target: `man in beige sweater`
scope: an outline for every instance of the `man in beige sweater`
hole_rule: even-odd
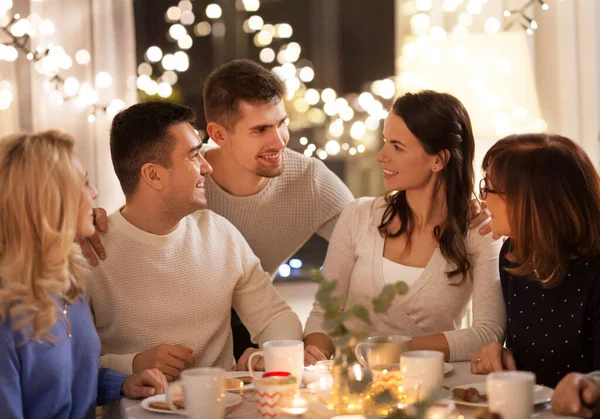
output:
[[[126,205],[108,218],[108,231],[101,236],[108,255],[92,272],[88,293],[102,347],[101,365],[126,373],[141,371],[149,366],[158,367],[171,381],[187,366],[216,366],[229,369],[234,365],[231,330],[229,326],[231,308],[235,308],[257,342],[279,339],[302,339],[301,325],[297,317],[272,287],[270,278],[238,230],[226,219],[206,209],[205,178],[213,170],[199,152],[202,144],[192,126],[195,116],[190,108],[156,101],[132,106],[116,116],[111,127],[111,153],[116,173],[126,197]]]

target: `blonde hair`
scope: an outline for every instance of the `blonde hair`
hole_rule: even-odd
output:
[[[74,242],[76,233],[79,207],[83,189],[83,180],[73,164],[74,140],[70,135],[57,131],[45,131],[31,134],[16,134],[0,140],[0,319],[12,323],[13,330],[21,332],[29,340],[40,342],[44,340],[56,341],[50,330],[57,322],[58,304],[76,302],[83,291],[85,267],[79,246]]]

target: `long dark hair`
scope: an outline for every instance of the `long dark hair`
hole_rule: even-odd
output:
[[[469,115],[460,101],[450,94],[427,90],[416,93],[408,93],[397,99],[393,105],[392,112],[403,120],[411,132],[419,141],[425,152],[429,155],[439,154],[444,160],[444,166],[437,186],[436,193],[444,186],[447,209],[447,217],[442,226],[436,226],[433,232],[443,256],[456,266],[446,274],[450,276],[463,275],[459,285],[463,284],[467,279],[470,267],[464,238],[468,232],[469,203],[473,195],[474,185],[474,171],[473,167],[474,149],[474,139]],[[408,246],[415,226],[415,216],[406,199],[406,191],[389,191],[385,197],[387,206],[378,229],[383,237],[396,237],[406,234]],[[389,225],[398,215],[402,226],[394,233],[389,231]],[[450,158],[446,160],[444,150],[449,153]]]

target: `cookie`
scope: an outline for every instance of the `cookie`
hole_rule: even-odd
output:
[[[253,377],[249,376],[243,376],[241,377],[237,377],[238,379],[242,381],[245,385],[252,384],[254,380]]]
[[[160,410],[171,411],[167,402],[151,402],[148,407],[155,409]],[[185,401],[178,399],[174,400],[173,399],[173,403],[177,408],[181,409],[185,409],[184,402]]]
[[[226,382],[226,386],[227,390],[239,390],[244,384],[243,380],[236,378],[228,378]]]

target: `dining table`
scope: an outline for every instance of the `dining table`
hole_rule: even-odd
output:
[[[485,382],[487,376],[483,375],[474,375],[470,373],[470,362],[452,362],[453,370],[444,376],[443,387],[446,389],[473,383]],[[120,400],[121,419],[172,419],[175,415],[171,413],[157,413],[145,410],[141,405],[140,400],[133,400],[125,398]],[[239,404],[229,409],[226,415],[226,419],[261,419],[257,412],[257,405],[255,401],[248,400],[244,398]],[[321,408],[313,408],[303,415],[303,419],[327,419],[336,415],[321,404]],[[535,406],[533,418],[540,419],[558,418],[559,416],[553,414],[550,403],[544,403]],[[467,419],[472,419],[476,417],[477,408],[456,404],[456,410]],[[562,415],[561,418],[569,418]]]

